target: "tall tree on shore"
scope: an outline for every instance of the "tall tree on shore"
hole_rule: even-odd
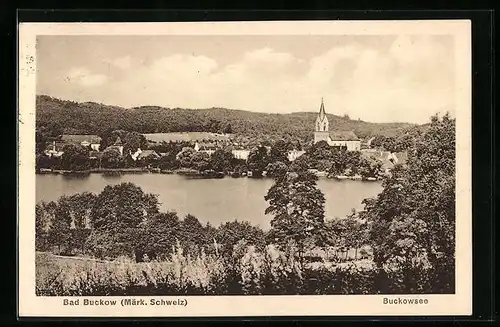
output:
[[[268,191],[264,199],[270,203],[265,212],[274,216],[271,222],[270,238],[272,242],[278,244],[281,248],[286,247],[289,241],[293,241],[298,250],[300,258],[302,258],[308,244],[314,243],[320,239],[324,225],[324,209],[325,199],[324,195],[317,187],[317,177],[313,174],[306,172],[290,172],[282,175],[276,179],[274,184]]]
[[[262,146],[259,146],[251,151],[248,158],[247,162],[248,168],[252,171],[255,176],[261,176],[266,167],[269,162],[269,160],[266,147]]]
[[[383,190],[375,199],[365,201],[365,215],[371,222],[371,242],[374,249],[374,258],[379,267],[384,268],[390,267],[391,271],[397,271],[400,280],[399,291],[410,292],[431,292],[448,293],[454,291],[455,250],[455,122],[448,114],[441,119],[434,115],[430,125],[410,150],[406,169],[398,164],[391,172],[391,176],[384,181]]]
[[[117,148],[113,147],[108,147],[103,151],[101,159],[101,166],[104,168],[120,168],[124,167],[125,163],[125,161],[120,152]]]
[[[144,193],[141,188],[131,183],[122,183],[114,186],[106,186],[102,192],[97,196],[91,212],[91,219],[93,229],[88,241],[90,248],[96,256],[103,257],[116,257],[120,255],[135,255],[135,250],[139,246],[139,242],[143,237],[140,232],[140,227],[142,223],[159,212],[159,205],[156,195]],[[140,261],[142,257],[135,259]]]
[[[211,155],[210,160],[210,165],[213,170],[220,172],[226,172],[232,170],[232,165],[234,157],[231,151],[224,149],[218,149]]]
[[[67,170],[76,171],[80,171],[90,169],[89,149],[80,145],[71,144],[67,144],[62,148],[63,154],[61,160],[61,168]]]

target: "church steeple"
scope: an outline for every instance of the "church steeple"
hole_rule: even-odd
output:
[[[319,113],[319,117],[322,121],[323,119],[326,115],[324,105],[323,96],[321,99],[321,104]]]
[[[320,132],[328,132],[329,126],[328,118],[327,118],[324,106],[324,101],[322,97],[319,113],[317,117],[315,127],[315,131]]]

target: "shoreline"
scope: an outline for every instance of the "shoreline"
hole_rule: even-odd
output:
[[[196,172],[192,170],[181,169],[173,170],[166,170],[142,168],[96,168],[83,171],[74,171],[42,168],[34,173],[38,175],[50,174],[59,175],[87,176],[91,174],[121,174],[119,175],[128,174],[159,174],[172,175],[174,174],[182,176],[194,176],[202,178],[213,179],[229,177],[234,178],[255,178],[244,174],[236,176],[230,173],[226,173],[221,177],[220,173],[215,177],[207,176],[207,174]],[[324,172],[319,172],[314,174],[322,179],[334,179],[339,181],[348,180],[366,182],[374,181],[374,182],[383,180],[381,178],[369,177],[364,179],[361,175],[349,176],[339,175],[333,176],[329,176]],[[257,177],[260,178],[269,178],[267,177]]]

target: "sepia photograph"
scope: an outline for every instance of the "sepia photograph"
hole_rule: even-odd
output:
[[[20,38],[20,93],[20,174],[26,172],[23,186],[19,186],[25,214],[19,216],[20,266],[31,281],[22,287],[33,301],[46,299],[63,311],[71,307],[104,312],[111,305],[144,310],[160,306],[196,306],[202,298],[219,299],[231,307],[226,315],[284,314],[286,302],[308,297],[310,306],[321,303],[312,313],[333,314],[328,307],[355,294],[361,299],[377,295],[377,305],[388,312],[440,314],[470,309],[471,260],[470,221],[470,26],[467,21],[401,22],[394,22],[299,22],[118,24],[114,30],[102,24],[25,24],[26,39]],[[238,300],[257,307],[261,299],[273,299],[273,306],[238,310]],[[200,315],[221,315],[222,309],[198,308]],[[26,299],[26,311],[44,311]]]

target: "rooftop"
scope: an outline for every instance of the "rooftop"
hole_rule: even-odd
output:
[[[163,133],[143,134],[149,142],[154,142],[158,143],[165,142],[191,142],[207,140],[214,141],[228,141],[231,137],[228,135],[220,134],[204,132],[186,132],[182,133],[180,132],[178,133]]]
[[[146,158],[150,156],[159,157],[159,155],[155,152],[157,151],[151,150],[144,150],[138,155],[138,159],[141,159]]]
[[[335,140],[340,141],[358,141],[360,140],[357,136],[353,131],[338,131],[334,132],[330,132],[330,138],[335,141]]]
[[[101,139],[99,136],[95,135],[86,135],[68,134],[64,134],[61,136],[61,140],[65,142],[74,143],[81,143],[85,141],[90,142],[88,143],[95,144],[100,143]]]

